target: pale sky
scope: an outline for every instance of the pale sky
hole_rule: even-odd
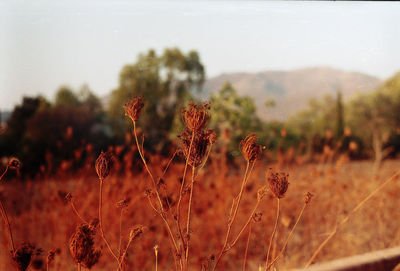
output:
[[[52,100],[58,87],[65,84],[77,90],[85,82],[100,96],[107,94],[118,85],[118,75],[124,64],[134,63],[138,53],[154,48],[160,53],[164,48],[176,46],[186,52],[192,48],[199,52],[209,78],[224,72],[278,70],[286,70],[314,66],[328,66],[349,71],[359,71],[385,79],[400,69],[400,2],[324,2],[209,1],[112,1],[30,0],[24,1],[0,0],[0,110],[10,109],[21,100],[22,96],[41,94]]]

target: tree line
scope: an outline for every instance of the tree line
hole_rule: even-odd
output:
[[[157,152],[167,155],[173,147],[173,142],[182,129],[181,110],[190,100],[199,101],[205,77],[205,68],[198,53],[193,50],[185,53],[177,48],[167,48],[160,54],[153,50],[139,55],[135,63],[126,65],[120,70],[118,87],[111,92],[106,107],[86,84],[77,91],[65,86],[59,88],[52,102],[42,96],[32,97],[24,97],[21,103],[14,108],[0,137],[0,157],[15,156],[23,161],[25,172],[32,175],[43,169],[43,165],[51,163],[55,169],[67,160],[75,160],[73,168],[82,167],[89,152],[84,151],[90,148],[95,154],[111,145],[123,144],[129,136],[129,124],[124,116],[122,105],[130,98],[140,95],[145,99],[146,104],[139,122],[146,135],[145,148],[150,152]],[[300,111],[285,122],[263,121],[256,114],[256,107],[253,99],[247,96],[239,96],[235,88],[228,82],[210,96],[211,110],[210,128],[215,129],[219,136],[218,143],[232,162],[238,154],[237,147],[243,136],[251,132],[255,132],[269,151],[269,159],[276,159],[279,154],[290,150],[296,154],[306,156],[311,161],[316,154],[332,149],[337,153],[347,153],[352,159],[374,158],[377,166],[384,158],[396,155],[400,148],[400,72],[390,78],[380,87],[374,91],[354,97],[351,101],[344,102],[340,90],[333,96],[327,96],[320,100],[312,99],[307,109]],[[274,101],[268,100],[265,105],[273,107]]]

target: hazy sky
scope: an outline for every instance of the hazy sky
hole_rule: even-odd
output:
[[[74,1],[68,0],[32,1],[0,0],[0,110],[11,109],[26,94],[31,95],[42,94],[53,100],[55,90],[61,85],[68,85],[77,90],[85,82],[99,95],[104,95],[117,86],[119,72],[124,64],[133,63],[138,53],[154,47],[158,52],[167,47],[177,46],[185,51],[198,49],[208,77],[224,72],[241,71],[258,71],[275,69],[286,70],[297,68],[322,65],[352,71],[358,71],[385,78],[400,70],[400,3],[354,2],[333,2],[193,1]]]

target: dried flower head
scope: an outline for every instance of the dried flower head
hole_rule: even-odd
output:
[[[93,218],[90,222],[89,226],[94,230],[97,229],[97,228],[99,224],[99,219],[97,218]]]
[[[257,201],[261,201],[265,196],[267,193],[267,187],[265,184],[264,186],[260,188],[257,192]]]
[[[304,200],[305,204],[309,204],[313,196],[314,195],[309,192],[308,191],[304,198]]]
[[[125,113],[126,116],[130,117],[133,122],[137,121],[139,118],[140,113],[144,105],[142,96],[138,96],[136,97],[135,97],[130,100],[123,106]]]
[[[192,136],[189,130],[185,129],[185,131],[179,136],[178,136],[181,142],[181,150],[183,154],[188,161],[188,164],[194,167],[197,167],[202,164],[204,158],[206,157],[207,149],[210,143],[210,139],[209,138],[212,133],[212,130],[203,131],[199,131],[194,134],[191,151],[190,149]],[[190,151],[190,156],[189,154]]]
[[[67,192],[64,198],[66,203],[70,203],[72,199],[72,194],[68,192],[68,194]]]
[[[130,200],[130,198],[125,199],[121,200],[116,203],[116,207],[120,209],[124,209],[128,207]]]
[[[146,227],[142,225],[138,225],[134,226],[130,231],[129,238],[130,241],[134,241],[136,239],[145,231]]]
[[[210,118],[208,111],[210,108],[209,104],[204,102],[200,105],[196,105],[194,102],[190,102],[187,110],[183,109],[182,111],[182,115],[187,126],[191,131],[196,132],[204,128]]]
[[[262,152],[262,146],[256,143],[258,139],[258,137],[254,134],[249,134],[247,137],[240,142],[240,149],[244,157],[248,162],[252,162],[259,158]]]
[[[94,245],[94,240],[95,230],[89,225],[84,223],[78,226],[75,232],[72,236],[70,240],[69,246],[70,252],[75,262],[89,269],[97,263],[101,254],[101,250],[95,250]]]
[[[217,134],[214,132],[216,131],[210,130],[211,131],[209,135],[209,140],[210,144],[214,144],[216,142],[217,138]]]
[[[112,155],[112,154],[108,152],[101,152],[101,153],[97,159],[95,164],[95,168],[100,180],[104,180],[110,173],[113,164]]]
[[[16,249],[16,251],[12,254],[12,258],[17,267],[18,271],[26,271],[31,262],[32,258],[32,256],[39,255],[43,251],[39,248],[37,248],[33,245],[28,243],[23,243],[20,247]]]
[[[21,164],[20,160],[14,157],[10,158],[8,163],[8,167],[12,169],[19,170],[21,166]]]
[[[262,217],[262,213],[260,212],[258,213],[254,213],[253,218],[252,216],[253,221],[257,223],[258,222],[260,222]]]
[[[267,176],[268,182],[268,184],[270,189],[275,196],[275,197],[280,198],[284,197],[285,194],[288,188],[289,183],[288,180],[289,175],[285,173],[281,172],[282,173],[275,173],[271,170],[270,173],[268,177]]]
[[[49,250],[47,257],[46,262],[47,260],[47,265],[49,265],[53,262],[56,252],[56,250],[51,250],[50,252]]]

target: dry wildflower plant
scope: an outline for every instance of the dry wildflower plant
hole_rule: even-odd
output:
[[[284,258],[285,252],[302,217],[305,210],[311,203],[312,193],[305,193],[301,209],[290,206],[295,214],[292,219],[293,223],[288,223],[286,232],[279,225],[281,210],[288,206],[285,197],[288,192],[292,195],[293,188],[289,188],[289,175],[285,172],[276,172],[272,169],[267,170],[264,183],[256,188],[251,181],[252,174],[262,176],[255,168],[256,163],[261,157],[264,148],[255,134],[249,134],[238,145],[246,166],[242,173],[236,177],[241,179],[241,183],[233,183],[226,187],[228,182],[221,184],[220,179],[209,186],[204,185],[202,171],[208,160],[217,137],[214,131],[206,129],[210,118],[208,103],[196,104],[192,102],[182,112],[182,118],[185,126],[178,138],[179,146],[163,169],[154,169],[152,161],[148,160],[143,148],[144,135],[139,143],[137,122],[145,105],[142,97],[135,97],[124,105],[125,114],[132,120],[135,146],[133,150],[138,153],[143,164],[148,184],[141,187],[145,193],[144,200],[162,223],[169,244],[164,244],[163,232],[158,235],[154,234],[155,243],[148,245],[147,257],[155,256],[155,262],[151,269],[159,270],[160,262],[174,261],[176,271],[198,270],[199,265],[203,271],[227,270],[224,260],[230,254],[241,254],[241,269],[246,271],[248,258],[254,246],[254,235],[258,239],[256,244],[264,243],[265,251],[258,248],[257,256],[263,263],[259,270],[274,270],[280,259]],[[95,169],[98,179],[98,195],[94,201],[98,212],[95,218],[86,220],[75,205],[75,198],[69,193],[59,191],[58,195],[64,203],[69,205],[80,221],[68,242],[69,252],[78,269],[99,268],[106,255],[112,257],[113,261],[107,261],[107,268],[112,265],[115,270],[133,270],[129,264],[129,249],[135,244],[139,244],[143,234],[148,231],[155,233],[157,229],[151,221],[128,228],[129,235],[124,235],[123,222],[127,217],[128,211],[137,199],[133,193],[118,194],[119,201],[112,203],[113,211],[120,217],[114,221],[120,228],[104,227],[104,221],[108,225],[111,221],[106,217],[103,222],[103,196],[108,195],[103,190],[115,185],[110,177],[114,167],[120,163],[111,153],[118,153],[117,149],[113,152],[102,152],[95,162]],[[0,197],[0,210],[8,232],[11,254],[11,258],[19,270],[27,270],[32,258],[41,251],[26,243],[16,249],[14,245],[12,229]],[[315,251],[307,265],[313,263],[316,257],[326,244],[360,207],[398,175],[395,175],[385,181],[365,198],[343,219],[336,224],[332,232]],[[172,185],[165,175],[178,152],[186,160],[183,167],[175,166],[179,171],[180,182]],[[197,240],[217,237],[222,238],[209,248],[213,252],[207,256],[201,255],[203,247],[196,244]],[[214,208],[221,210],[215,214],[213,221],[197,219],[197,215]],[[9,169],[19,170],[21,164],[18,159],[10,159],[5,170],[0,177],[0,181]],[[46,270],[54,265],[55,250],[51,250],[47,255]],[[203,231],[199,227],[216,229],[213,235],[202,236]],[[266,208],[275,214],[272,219],[267,213],[262,213]],[[222,195],[219,201],[206,197]],[[221,206],[221,201],[232,202],[229,206]],[[225,224],[216,226],[218,219],[225,220]],[[103,252],[102,250],[99,241],[105,244]],[[260,233],[266,233],[265,238],[260,238]],[[273,205],[264,204],[268,199]],[[146,211],[141,210],[141,214],[147,215]],[[267,221],[267,229],[262,223]],[[106,216],[109,209],[104,208]],[[132,181],[137,182],[133,174]],[[229,193],[235,195],[230,199]],[[172,192],[167,190],[173,186]],[[106,197],[104,203],[109,203]],[[238,245],[241,239],[243,244]]]
[[[158,183],[149,168],[143,154],[143,143],[139,144],[136,128],[136,122],[143,106],[142,97],[137,97],[128,102],[124,107],[126,115],[133,121],[133,131],[138,151],[147,172],[152,182],[153,190],[147,190],[146,193],[149,203],[152,208],[162,219],[169,235],[174,256],[176,269],[185,271],[190,269],[189,261],[190,249],[192,209],[195,200],[194,191],[198,171],[204,166],[209,156],[212,146],[216,140],[216,135],[214,131],[205,129],[210,118],[209,112],[210,106],[208,103],[197,105],[191,101],[187,109],[182,110],[182,116],[185,126],[183,133],[178,136],[180,143],[180,152],[185,159],[185,164],[179,193],[177,197],[177,201],[176,208],[165,208]],[[261,156],[263,147],[257,143],[258,139],[254,134],[250,134],[241,142],[239,147],[246,162],[246,168],[240,189],[237,195],[233,200],[230,213],[228,219],[225,240],[216,257],[212,256],[213,261],[208,261],[207,269],[212,270],[216,270],[223,256],[237,244],[237,242],[248,226],[249,228],[249,234],[245,256],[246,260],[251,232],[252,223],[256,222],[261,220],[261,213],[256,213],[256,211],[267,192],[267,186],[261,187],[257,194],[257,202],[246,222],[241,228],[234,238],[231,235],[233,225],[238,215],[240,204],[244,195],[246,185],[256,162]],[[279,193],[278,199],[282,197],[288,188],[287,175],[279,174],[276,177],[276,183],[269,187],[274,194]],[[184,218],[184,224],[181,217],[182,205],[186,194],[189,194],[189,198],[185,202],[187,206],[187,214]],[[188,167],[191,167],[191,180],[187,183],[186,177]],[[244,270],[247,262],[244,259],[243,268]],[[163,180],[161,175],[157,180]],[[266,269],[268,264],[268,256],[267,258]],[[162,190],[166,190],[165,185]],[[186,223],[186,230],[184,226]]]

